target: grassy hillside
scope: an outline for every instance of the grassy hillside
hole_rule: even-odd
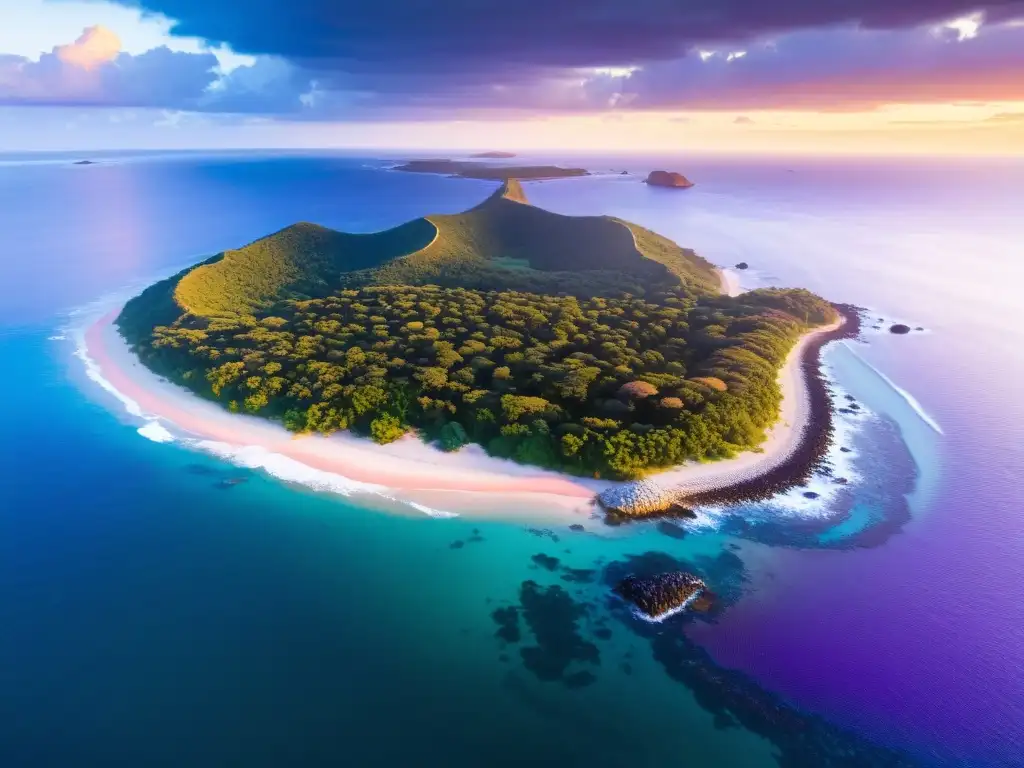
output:
[[[372,266],[423,248],[433,240],[438,231],[426,219],[417,219],[394,229],[372,234],[347,234],[309,223],[296,224],[239,249],[228,251],[212,262],[197,267],[181,278],[174,293],[175,299],[181,308],[194,315],[219,316],[253,312],[273,301],[290,295],[305,296],[324,295],[337,286],[340,273]]]
[[[429,216],[374,234],[347,234],[310,223],[299,223],[238,249],[227,251],[177,278],[172,296],[180,310],[195,316],[212,318],[254,313],[280,299],[322,297],[339,288],[372,285],[437,283],[453,287],[504,288],[585,296],[643,292],[645,287],[684,284],[695,293],[717,292],[717,280],[713,266],[689,250],[639,226],[609,217],[568,217],[531,206],[519,182],[508,179],[490,198],[462,214]]]

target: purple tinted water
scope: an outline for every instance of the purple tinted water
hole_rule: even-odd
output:
[[[911,425],[920,435],[907,439],[924,475],[934,477],[934,487],[912,500],[913,521],[881,547],[850,552],[775,549],[762,557],[756,588],[718,624],[693,630],[721,662],[751,671],[764,684],[807,706],[875,733],[895,733],[945,762],[959,764],[1024,765],[1024,605],[1019,592],[1024,574],[1024,329],[1021,320],[1024,267],[1024,222],[1017,209],[1024,196],[1024,165],[1017,163],[797,163],[737,165],[690,163],[680,167],[699,183],[691,194],[673,195],[631,184],[607,207],[693,246],[717,263],[749,262],[758,282],[806,286],[828,297],[876,308],[880,316],[927,327],[929,334],[899,338],[879,334],[857,353],[914,396],[944,434]],[[533,199],[568,213],[594,209],[603,194],[583,183],[572,197],[538,190]],[[887,386],[867,372],[843,384],[863,390]],[[908,407],[888,414],[907,425],[917,418]]]
[[[698,186],[685,192],[650,189],[631,177],[604,177],[528,185],[533,202],[564,213],[611,213],[648,225],[722,264],[749,261],[748,284],[803,285],[836,300],[856,302],[930,330],[928,334],[874,337],[856,353],[914,396],[943,431],[937,434],[880,378],[841,350],[834,355],[839,381],[873,409],[894,421],[918,466],[920,491],[912,495],[911,522],[878,547],[846,551],[794,549],[742,543],[751,590],[715,624],[690,628],[723,664],[750,671],[769,689],[884,741],[911,747],[947,765],[1024,765],[1024,612],[1018,594],[1024,567],[1024,405],[1018,393],[1024,376],[1024,330],[1018,322],[1024,273],[1024,227],[1017,210],[1024,194],[1024,164],[1002,163],[646,158],[566,158],[592,167],[683,170]],[[303,218],[363,232],[391,226],[428,211],[458,211],[478,201],[490,184],[375,172],[359,161],[255,162],[242,156],[231,160],[150,162],[138,167],[109,162],[90,168],[12,166],[0,175],[0,198],[7,200],[13,245],[1,265],[0,339],[17,339],[10,326],[53,326],[57,310],[80,304]],[[79,561],[53,549],[54,531],[74,531],[74,541],[89,541],[98,516],[85,526],[84,500],[111,495],[126,482],[120,472],[132,450],[96,459],[116,477],[86,494],[71,472],[96,445],[94,430],[73,441],[75,421],[55,409],[52,388],[61,375],[45,367],[31,379],[9,377],[7,457],[24,458],[25,469],[8,471],[5,482],[45,470],[44,492],[67,475],[67,492],[39,503],[28,485],[18,532],[57,510],[69,516],[38,532],[38,549],[11,535],[5,563],[45,563],[23,571],[54,579],[54,595],[86,580],[68,562],[94,567],[90,548]],[[53,610],[55,629],[25,637],[1,672],[25,674],[34,693],[44,670],[66,699],[72,677],[90,665],[75,663],[61,639],[96,632],[96,599],[67,601],[83,613],[82,625],[67,631],[68,606]],[[136,680],[148,680],[140,666],[123,677],[132,695],[111,696],[107,677],[88,687],[97,697],[77,711],[94,712],[106,701],[159,718],[167,713],[150,691],[135,696]],[[873,480],[902,489],[906,449],[894,450],[891,439],[865,456],[865,467],[884,465]],[[178,510],[161,518],[147,498],[140,516],[129,506],[113,532],[125,531],[132,520],[156,520],[161,526],[151,545],[159,553]],[[491,551],[472,573],[475,580],[521,579]],[[470,651],[457,643],[458,624],[446,625],[425,609],[424,625],[451,629],[437,641],[462,662]],[[33,613],[54,605],[13,583],[0,596]],[[49,700],[37,703],[39,743],[46,743],[62,711]],[[240,701],[227,696],[196,717],[209,724]],[[43,423],[37,457],[14,437]],[[251,560],[245,573],[264,574],[278,541]],[[138,492],[152,494],[154,468],[143,462]],[[159,617],[196,605],[191,596],[160,606]],[[338,592],[323,600],[347,620],[350,607]],[[687,546],[720,547],[724,536],[689,537]],[[595,694],[586,691],[570,711],[592,714]],[[11,612],[8,637],[36,625]],[[614,701],[642,694],[622,676]],[[402,549],[389,529],[388,551],[423,552],[419,540]],[[315,668],[306,677],[282,674],[282,682],[331,679]],[[703,731],[685,735],[693,750],[714,739]],[[120,649],[98,631],[89,647]],[[88,430],[113,429],[89,410]],[[67,393],[68,408],[87,409],[77,391]],[[168,692],[184,678],[166,664]],[[421,714],[423,733],[442,734],[435,722]],[[6,715],[25,715],[26,702],[15,698]],[[164,633],[151,633],[130,647],[143,650]],[[317,711],[343,698],[333,686]],[[579,743],[595,743],[594,728],[582,728]],[[208,562],[222,560],[225,545],[218,540]],[[324,743],[337,739],[337,724],[326,724]],[[316,623],[308,636],[336,640]],[[302,702],[310,692],[300,684],[289,693]],[[191,542],[198,523],[191,521],[180,535]],[[230,507],[219,490],[210,510]],[[502,735],[518,742],[524,729],[508,728]],[[680,713],[655,707],[668,724]],[[209,696],[185,697],[186,711]],[[197,639],[188,634],[167,658]],[[296,503],[280,488],[281,507]],[[51,478],[48,461],[64,468]],[[372,524],[350,515],[345,524]],[[331,549],[324,561],[344,561]]]

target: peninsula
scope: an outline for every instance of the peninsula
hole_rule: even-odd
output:
[[[633,478],[688,462],[726,459],[761,444],[780,413],[779,373],[801,336],[838,318],[832,305],[804,290],[755,290],[733,297],[722,295],[718,271],[697,254],[635,224],[607,216],[567,217],[533,207],[518,182],[507,181],[482,203],[461,214],[428,216],[376,234],[349,234],[302,222],[236,250],[227,251],[153,286],[126,304],[115,323],[145,367],[232,412],[264,416],[301,435],[349,431],[386,445],[413,431],[445,452],[474,443],[494,457],[590,478]],[[553,477],[545,487],[568,489],[577,497],[594,491]]]
[[[423,159],[409,161],[394,168],[398,171],[449,175],[464,178],[501,181],[510,179],[531,180],[541,180],[584,176],[591,175],[585,168],[567,168],[549,165],[525,166],[504,166],[471,161],[459,161],[447,159]]]

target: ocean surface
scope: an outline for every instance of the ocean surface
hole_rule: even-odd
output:
[[[533,203],[567,214],[611,213],[653,228],[724,266],[746,260],[743,287],[799,286],[870,309],[863,340],[830,346],[824,358],[839,401],[854,396],[862,413],[841,414],[832,475],[770,504],[703,512],[696,523],[576,531],[504,521],[388,513],[371,499],[327,493],[163,440],[88,376],[75,336],[87,319],[190,263],[303,219],[356,232],[383,229],[428,212],[459,212],[484,198],[494,184],[388,171],[392,158],[341,155],[164,153],[89,156],[97,165],[75,167],[72,156],[0,156],[0,766],[27,766],[743,766],[883,765],[896,754],[924,766],[1024,766],[1024,346],[1020,293],[1024,280],[1024,161],[552,157],[608,174],[525,185]],[[608,596],[608,585],[625,573],[681,566],[699,571],[720,598],[716,612],[645,625]],[[637,177],[658,166],[681,170],[698,184],[687,192],[647,188]],[[900,338],[884,330],[894,321],[925,329]]]

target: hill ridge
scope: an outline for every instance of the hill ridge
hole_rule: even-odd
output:
[[[566,216],[532,205],[520,181],[509,178],[475,206],[461,213],[427,215],[386,230],[370,233],[348,233],[303,220],[240,247],[225,251],[178,276],[172,291],[173,301],[183,311],[197,317],[217,317],[256,313],[283,298],[319,297],[345,286],[434,283],[479,288],[491,286],[542,292],[575,292],[573,274],[588,273],[598,293],[614,292],[617,279],[627,293],[641,290],[644,284],[674,280],[690,284],[704,294],[718,292],[714,267],[694,253],[638,225],[608,216]]]

